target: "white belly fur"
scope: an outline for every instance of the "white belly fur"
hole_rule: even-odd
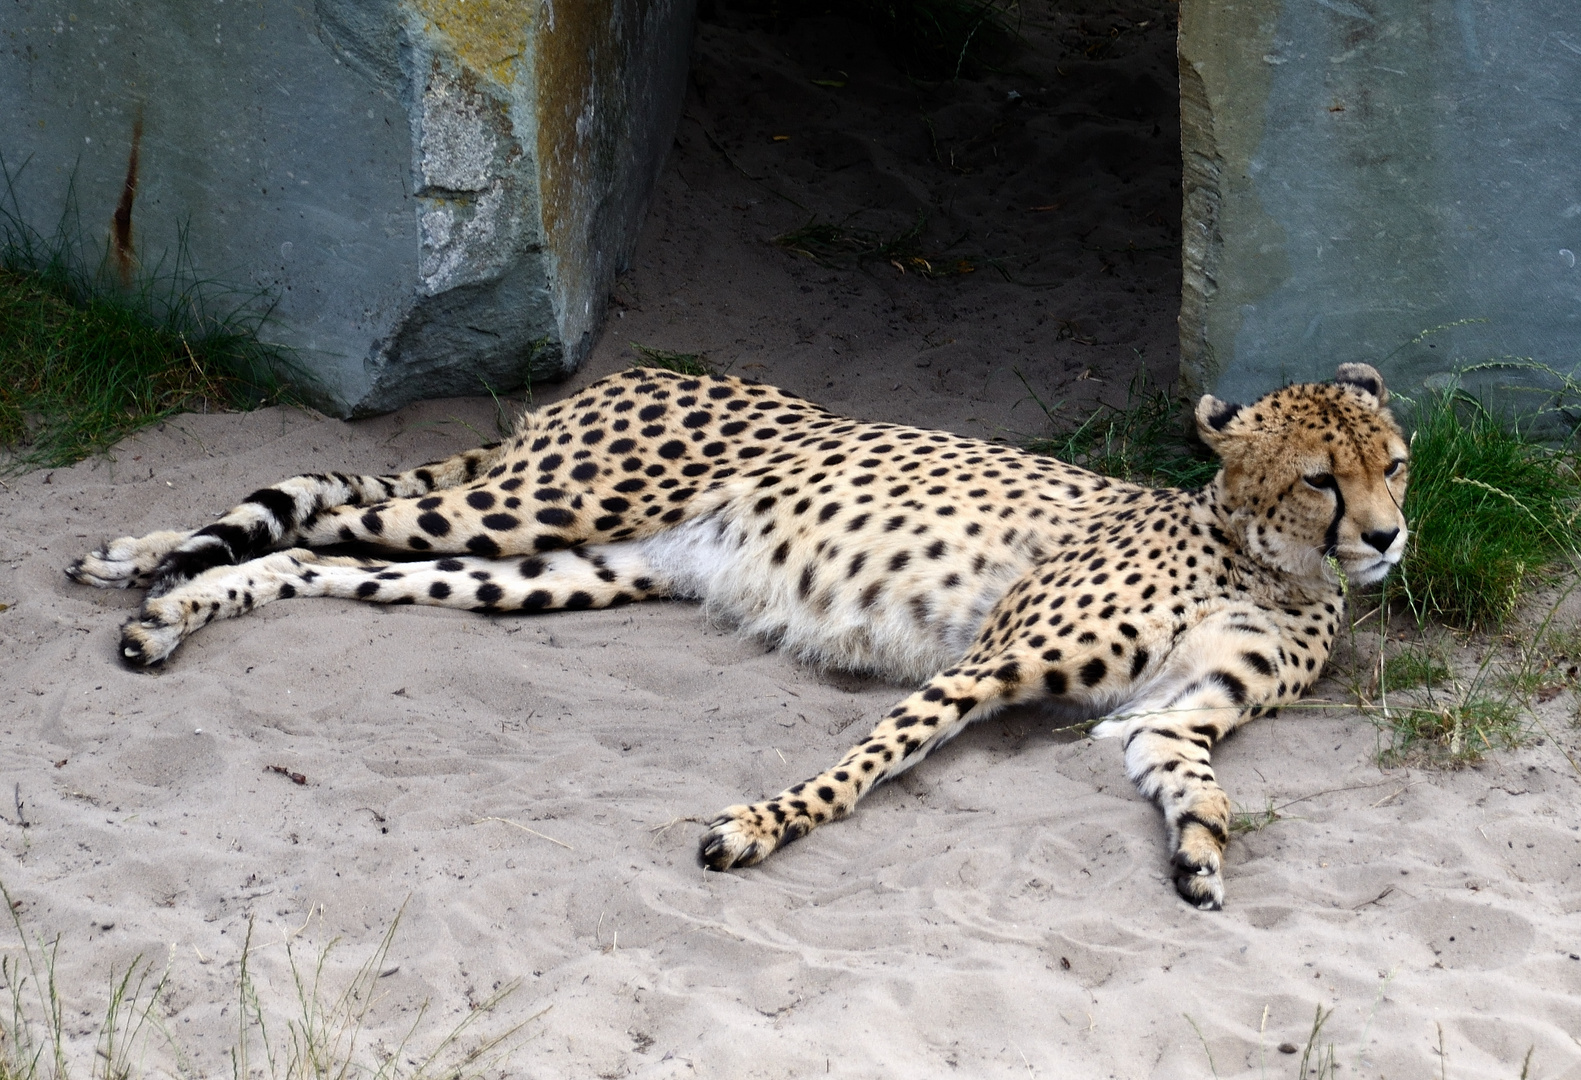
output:
[[[852,589],[841,590],[830,580],[839,573],[828,567],[810,597],[798,595],[799,574],[806,559],[793,554],[784,566],[774,566],[770,559],[779,537],[765,538],[719,510],[641,541],[599,547],[611,561],[636,555],[645,561],[655,576],[668,582],[675,597],[702,600],[706,613],[816,665],[873,673],[905,682],[920,682],[957,661],[974,641],[986,614],[1026,567],[1004,566],[985,572],[973,585],[924,596],[921,606],[911,603],[911,590],[898,597],[885,590],[872,605],[863,609]]]

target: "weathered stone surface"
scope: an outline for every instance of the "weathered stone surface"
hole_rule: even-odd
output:
[[[1190,387],[1246,400],[1284,381],[1326,377],[1341,360],[1379,363],[1392,384],[1408,390],[1429,378],[1493,357],[1523,355],[1572,373],[1581,372],[1581,136],[1581,5],[1565,0],[1497,4],[1486,0],[1182,0],[1179,47],[1183,120],[1185,281],[1181,323],[1182,371]],[[1539,375],[1472,377],[1533,385]]]
[[[266,286],[280,297],[267,335],[291,347],[323,380],[331,405],[348,414],[380,411],[419,397],[512,387],[572,371],[590,347],[613,276],[628,256],[681,105],[694,0],[317,0],[316,7],[275,0],[22,0],[0,7],[0,151],[16,180],[17,201],[34,227],[51,232],[70,183],[85,234],[130,272],[173,260],[179,232],[197,272],[220,281]]]

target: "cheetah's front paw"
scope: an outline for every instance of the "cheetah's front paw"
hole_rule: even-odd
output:
[[[1221,910],[1224,902],[1224,889],[1222,875],[1222,845],[1209,828],[1195,820],[1184,824],[1176,850],[1172,860],[1175,887],[1182,898],[1201,910]]]
[[[190,536],[191,532],[162,531],[143,537],[126,537],[118,539],[84,556],[66,568],[66,574],[77,582],[101,588],[146,588],[151,584],[153,573],[167,553],[173,550]]]
[[[799,837],[806,831],[793,823],[781,824],[768,803],[751,805],[737,805],[727,808],[709,824],[709,829],[700,842],[699,859],[706,868],[718,871],[754,865],[760,862],[780,846]]]

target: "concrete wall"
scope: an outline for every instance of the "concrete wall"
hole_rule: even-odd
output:
[[[1181,322],[1183,372],[1190,389],[1245,400],[1285,381],[1330,377],[1338,361],[1380,362],[1391,384],[1407,390],[1456,367],[1507,355],[1524,356],[1581,375],[1581,5],[1567,0],[1181,0],[1180,57],[1184,159],[1184,292]],[[1484,383],[1540,383],[1539,375],[1474,376]],[[1479,319],[1420,337],[1422,330]]]
[[[197,272],[218,281],[266,286],[280,298],[267,336],[290,346],[322,378],[334,408],[349,413],[380,411],[422,396],[479,392],[567,374],[587,355],[614,275],[628,257],[681,106],[695,0],[318,0],[314,6],[280,0],[7,0],[0,16],[0,151],[14,176],[19,204],[34,227],[52,232],[71,182],[85,235],[131,273],[171,261],[182,228]]]

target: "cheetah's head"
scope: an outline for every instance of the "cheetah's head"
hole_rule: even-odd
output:
[[[1326,559],[1335,557],[1351,582],[1364,585],[1382,579],[1403,556],[1408,530],[1401,510],[1408,475],[1408,447],[1387,406],[1389,394],[1377,369],[1364,364],[1341,364],[1333,382],[1286,386],[1245,407],[1203,396],[1195,415],[1201,437],[1220,455],[1224,466],[1215,482],[1221,506],[1227,511],[1248,552],[1263,562],[1305,579],[1334,579]]]

